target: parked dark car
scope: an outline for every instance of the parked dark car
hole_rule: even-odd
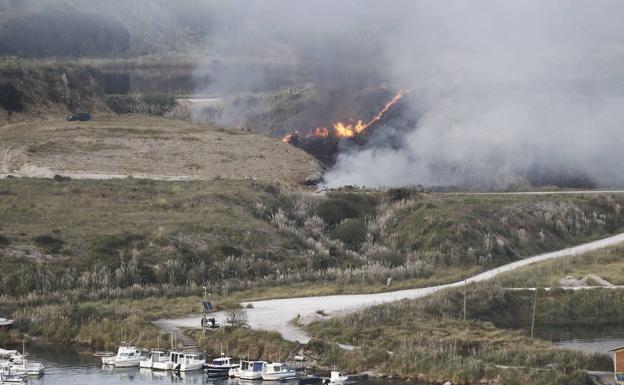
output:
[[[88,121],[92,118],[91,117],[90,113],[81,112],[83,113],[79,113],[70,115],[69,114],[66,118],[67,121]]]

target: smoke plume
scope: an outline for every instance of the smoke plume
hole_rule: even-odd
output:
[[[418,122],[406,130],[387,129],[395,137],[389,142],[387,135],[361,148],[354,148],[339,155],[336,164],[325,177],[328,186],[351,184],[371,186],[397,186],[413,184],[499,188],[527,177],[532,183],[589,184],[611,186],[624,184],[624,175],[617,167],[624,159],[624,137],[622,133],[624,90],[622,61],[624,31],[619,26],[618,15],[624,9],[624,4],[614,1],[601,1],[591,4],[580,1],[527,1],[515,2],[487,1],[476,3],[468,1],[418,2],[402,10],[406,16],[399,34],[388,40],[385,51],[392,59],[390,63],[395,81],[412,87],[412,109],[420,114]]]

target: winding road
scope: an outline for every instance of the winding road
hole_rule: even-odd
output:
[[[308,342],[309,338],[304,330],[289,322],[299,315],[304,320],[324,317],[316,313],[320,310],[328,316],[354,311],[377,304],[405,299],[412,299],[421,298],[447,288],[456,287],[464,285],[464,281],[454,283],[429,287],[371,294],[337,295],[266,300],[242,303],[245,305],[251,303],[253,307],[246,310],[250,326],[255,329],[278,331],[285,339],[304,343]],[[557,251],[526,258],[479,274],[467,279],[467,283],[479,282],[488,280],[502,273],[508,272],[522,267],[547,260],[582,254],[616,245],[624,242],[624,233]],[[153,322],[163,330],[171,331],[180,328],[199,328],[201,315],[178,319],[160,320]],[[221,323],[225,322],[225,315],[221,312],[214,314]]]

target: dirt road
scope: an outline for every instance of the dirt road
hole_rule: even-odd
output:
[[[464,285],[464,281],[449,284],[422,288],[372,294],[342,295],[279,299],[251,302],[253,308],[247,310],[247,314],[251,327],[257,329],[279,331],[286,340],[306,342],[310,339],[303,330],[290,322],[299,315],[304,322],[314,319],[323,318],[316,312],[321,310],[328,316],[355,311],[359,309],[377,304],[405,299],[412,299],[424,297],[443,289]],[[481,273],[468,279],[466,283],[485,281],[505,272],[546,260],[581,254],[615,245],[624,242],[624,233],[596,241],[557,251],[534,256]],[[186,318],[167,320],[160,320],[156,323],[162,328],[198,328],[200,324],[200,316],[191,316]],[[223,313],[217,313],[216,317],[221,323],[225,321]]]

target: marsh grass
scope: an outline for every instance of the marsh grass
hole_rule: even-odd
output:
[[[508,379],[506,383],[524,383],[530,377],[534,384],[565,383],[584,383],[588,376],[577,371],[587,370],[609,370],[612,364],[608,355],[588,354],[555,348],[548,342],[530,339],[525,332],[499,329],[492,323],[481,320],[482,315],[502,311],[483,298],[484,294],[493,290],[491,286],[470,288],[474,294],[468,298],[470,316],[465,323],[462,318],[461,301],[457,303],[456,298],[462,290],[449,290],[418,300],[406,300],[377,306],[357,313],[310,324],[307,328],[317,340],[309,345],[327,363],[334,362],[341,367],[356,371],[373,368],[405,377],[417,378],[429,382],[450,380],[454,383],[476,384],[485,379],[493,379],[499,376]],[[327,342],[335,342],[354,345],[360,347],[346,353]],[[496,366],[527,368],[519,370],[502,369]],[[555,369],[543,370],[548,364],[555,364]],[[519,380],[511,382],[512,372]]]

